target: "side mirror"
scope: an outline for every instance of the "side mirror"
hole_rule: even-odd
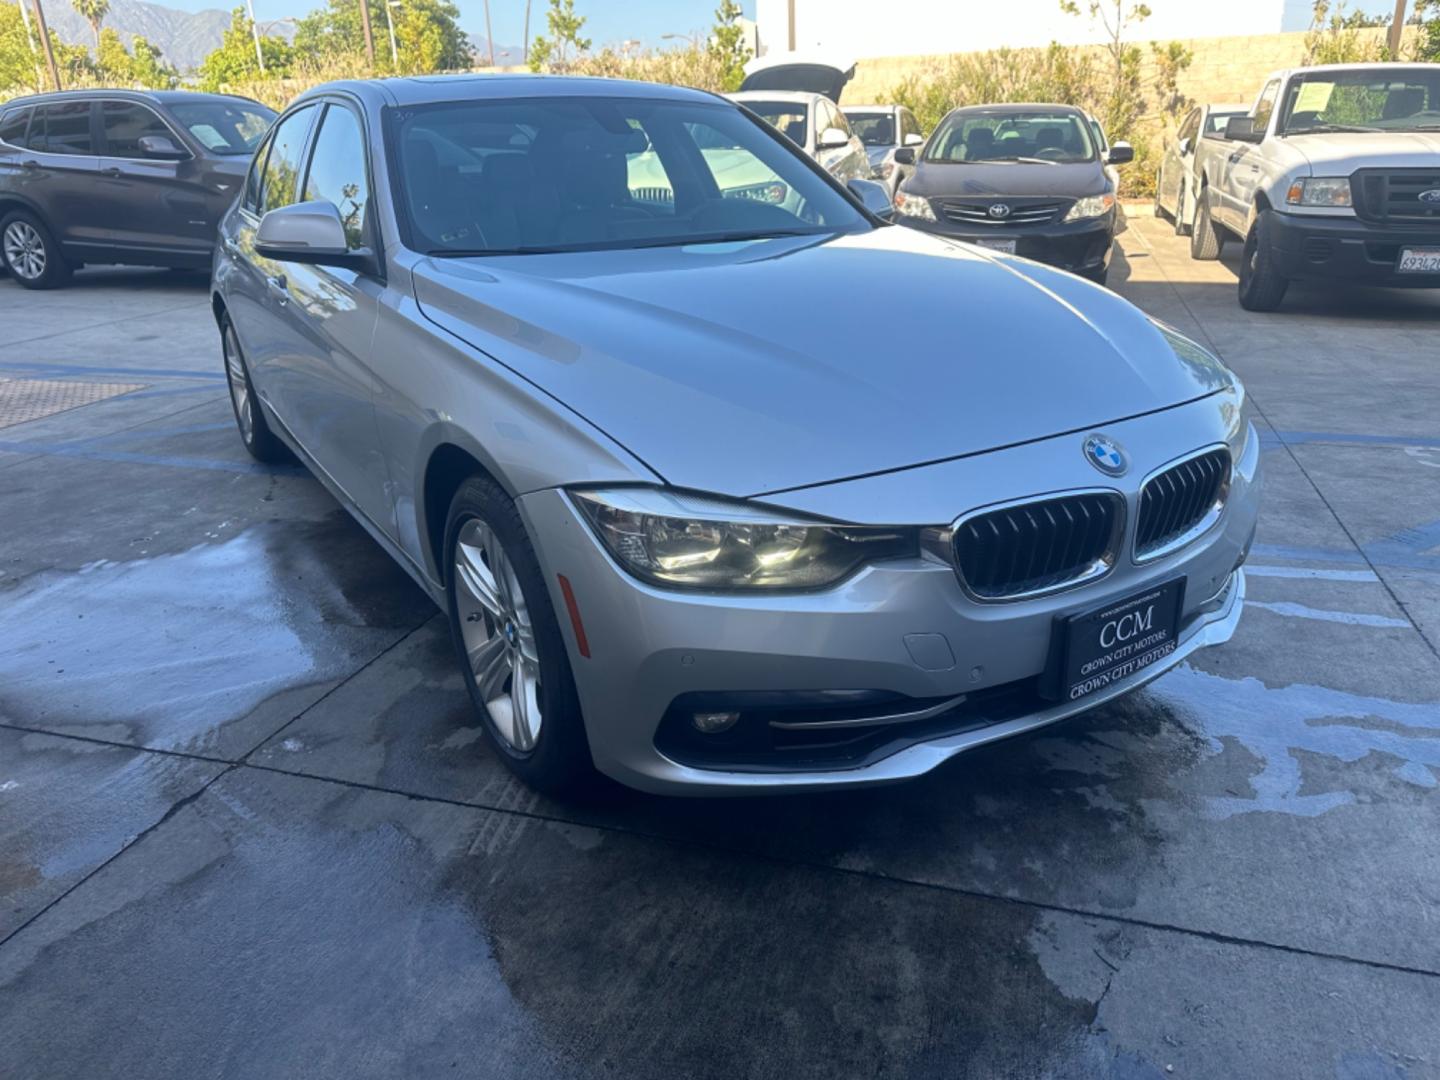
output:
[[[1185,156],[1189,154],[1193,148],[1191,140],[1189,137],[1180,139],[1177,145],[1177,151],[1180,156]]]
[[[849,144],[849,136],[841,129],[832,127],[824,130],[820,135],[816,147],[820,150],[841,148]]]
[[[1110,148],[1106,156],[1106,163],[1112,165],[1120,165],[1132,162],[1134,158],[1134,149],[1130,143],[1123,141],[1117,141]]]
[[[900,165],[914,165],[916,162],[916,152],[914,148],[910,146],[905,146],[896,149],[893,154],[893,160]]]
[[[1233,116],[1226,121],[1225,136],[1227,140],[1257,143],[1263,139],[1263,129],[1256,133],[1253,116]]]
[[[923,135],[913,132],[905,134],[903,145],[909,147],[923,145],[925,138]]]
[[[255,238],[255,251],[263,257],[277,261],[341,267],[363,272],[372,270],[373,256],[369,249],[348,250],[345,230],[338,210],[333,203],[318,200],[285,206],[269,211],[262,217]]]
[[[888,189],[883,184],[870,180],[855,178],[847,182],[847,189],[860,200],[867,210],[879,217],[889,221],[894,209]]]
[[[188,151],[177,145],[169,136],[161,135],[150,135],[141,137],[138,141],[138,148],[143,156],[150,159],[159,160],[176,161],[185,159],[191,156]]]

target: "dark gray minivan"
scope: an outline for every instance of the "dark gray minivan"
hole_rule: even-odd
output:
[[[115,263],[201,269],[211,264],[219,219],[236,197],[253,153],[277,114],[258,102],[232,96],[179,91],[92,90],[54,93],[15,99],[0,107],[0,261],[18,283],[29,288],[52,288],[64,283],[75,268],[86,263]]]

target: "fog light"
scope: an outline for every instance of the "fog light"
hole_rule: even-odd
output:
[[[740,714],[736,712],[698,712],[692,715],[692,724],[696,730],[703,734],[709,735],[723,732],[734,726],[738,721]]]

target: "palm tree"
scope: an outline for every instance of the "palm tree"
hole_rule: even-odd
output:
[[[90,23],[95,40],[96,56],[99,57],[101,27],[110,7],[110,0],[71,0],[74,9]]]

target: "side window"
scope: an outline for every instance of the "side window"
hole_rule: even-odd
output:
[[[245,209],[257,215],[260,211],[260,193],[263,181],[263,172],[272,140],[267,137],[257,149],[248,172],[241,205]]]
[[[1279,83],[1277,79],[1269,83],[1263,90],[1254,110],[1254,130],[1260,132],[1267,129],[1273,112],[1279,89]]]
[[[260,200],[260,214],[297,202],[302,161],[301,157],[316,110],[315,105],[307,105],[288,115],[277,126],[271,139],[271,147],[264,170]]]
[[[365,223],[369,192],[364,143],[358,120],[348,108],[332,104],[327,107],[314,145],[303,201],[324,200],[333,203],[338,209],[344,226],[348,248],[352,250],[365,246]]]
[[[29,107],[8,110],[0,118],[0,140],[14,147],[24,147],[26,143],[26,135],[31,112]]]
[[[101,115],[105,144],[104,153],[109,156],[132,158],[144,158],[139,146],[139,139],[148,136],[165,136],[178,144],[178,140],[164,122],[150,108],[137,103],[125,101],[102,101],[101,106]]]
[[[1178,139],[1188,139],[1193,146],[1198,131],[1200,119],[1200,109],[1192,109],[1187,116],[1178,133]]]
[[[31,148],[54,154],[87,155],[94,153],[91,134],[91,101],[70,101],[44,105],[45,134],[43,146],[36,146],[32,132]]]

